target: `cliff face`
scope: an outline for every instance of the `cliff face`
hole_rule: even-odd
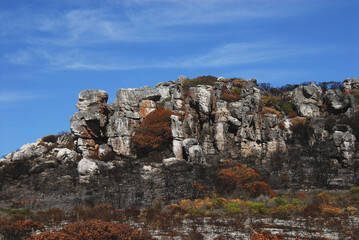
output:
[[[80,93],[76,107],[80,110],[70,118],[71,132],[25,145],[17,152],[9,154],[1,161],[1,196],[3,200],[43,197],[44,204],[59,205],[102,202],[107,201],[118,207],[135,205],[147,206],[160,197],[166,202],[173,202],[179,199],[196,197],[199,193],[192,184],[201,183],[216,191],[215,176],[223,161],[230,158],[237,160],[257,169],[274,188],[305,188],[312,187],[345,188],[359,183],[358,169],[359,161],[358,145],[359,119],[358,101],[359,91],[359,79],[346,79],[338,89],[326,89],[313,83],[286,89],[270,89],[265,91],[253,80],[202,77],[191,80],[180,76],[176,81],[160,83],[154,88],[148,86],[138,89],[119,89],[114,103],[108,104],[108,93],[100,90],[86,90]],[[168,119],[170,128],[170,142],[162,141],[167,129],[158,135],[155,129],[144,137],[150,147],[160,142],[160,148],[141,148],[135,136],[139,135],[139,129],[146,129],[145,117],[154,116],[162,108],[172,111],[173,115]]]

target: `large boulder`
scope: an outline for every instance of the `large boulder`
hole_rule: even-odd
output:
[[[342,84],[341,88],[344,92],[349,91],[355,89],[359,89],[359,78],[348,78],[344,80]]]
[[[153,88],[149,86],[145,86],[141,88],[137,92],[139,100],[149,100],[156,101],[160,100],[161,96],[160,92],[155,88]]]
[[[328,110],[334,113],[341,113],[345,112],[350,108],[355,108],[355,100],[352,94],[344,94],[338,89],[333,90],[332,88],[325,93],[323,97],[324,101],[328,108]]]
[[[303,116],[309,117],[320,116],[320,108],[322,105],[321,97],[322,95],[322,91],[321,87],[318,86],[317,87],[313,81],[310,85],[304,86],[300,86],[293,90],[293,102],[297,110],[298,114],[298,115]]]
[[[80,92],[78,96],[78,101],[76,105],[76,108],[83,111],[87,111],[89,110],[95,112],[99,112],[106,108],[107,101],[108,99],[108,93],[102,90],[86,90],[81,92]]]

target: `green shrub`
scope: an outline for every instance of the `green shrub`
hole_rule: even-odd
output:
[[[250,211],[256,214],[264,214],[266,213],[268,209],[266,207],[264,203],[255,203],[248,201],[247,204],[249,207]]]
[[[235,203],[229,203],[224,206],[224,211],[228,214],[237,214],[241,212],[242,211],[241,204],[239,203],[233,202]]]
[[[279,196],[275,198],[274,199],[274,200],[278,206],[283,206],[289,203],[288,202],[286,199],[286,196],[284,195],[280,195],[282,196]]]
[[[350,187],[350,192],[353,194],[359,194],[359,187],[352,187],[351,189]]]
[[[295,198],[292,200],[292,204],[295,205],[304,205],[305,203],[305,202],[298,199],[299,198]]]

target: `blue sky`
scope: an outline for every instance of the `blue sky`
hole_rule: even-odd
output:
[[[133,88],[147,85],[154,86],[159,82],[174,80],[181,74],[191,78],[203,75],[230,77],[256,78],[259,82],[269,82],[276,86],[288,83],[298,83],[306,81],[341,81],[349,77],[359,77],[359,0],[206,0],[198,1],[176,0],[125,0],[121,1],[107,0],[97,1],[79,0],[0,0],[0,156],[20,148],[23,144],[35,141],[43,136],[69,130],[69,117],[76,112],[75,106],[79,92],[86,89],[102,89],[108,92],[112,104],[118,88]]]

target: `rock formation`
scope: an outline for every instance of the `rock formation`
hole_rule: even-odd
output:
[[[43,199],[44,204],[64,206],[83,203],[110,202],[119,207],[135,205],[148,206],[158,197],[167,202],[173,202],[179,199],[194,197],[191,183],[203,183],[215,190],[215,173],[221,166],[221,160],[230,159],[243,162],[257,169],[273,188],[290,188],[315,187],[342,188],[351,186],[359,183],[358,168],[359,164],[358,141],[358,100],[359,88],[358,79],[346,79],[343,83],[341,89],[330,89],[325,91],[314,83],[299,86],[292,91],[283,92],[278,95],[260,88],[255,80],[231,79],[219,79],[207,85],[198,84],[187,89],[183,86],[192,80],[182,76],[178,80],[157,84],[154,88],[147,86],[137,89],[119,89],[115,101],[111,104],[107,103],[108,95],[104,90],[85,90],[80,93],[76,106],[79,111],[70,118],[71,132],[25,145],[18,152],[12,153],[0,160],[1,172],[1,199],[22,198],[38,198],[46,194],[47,198]],[[134,147],[133,138],[140,123],[151,113],[161,107],[173,111],[170,122],[172,142],[168,148],[160,151],[152,150],[140,156]]]

